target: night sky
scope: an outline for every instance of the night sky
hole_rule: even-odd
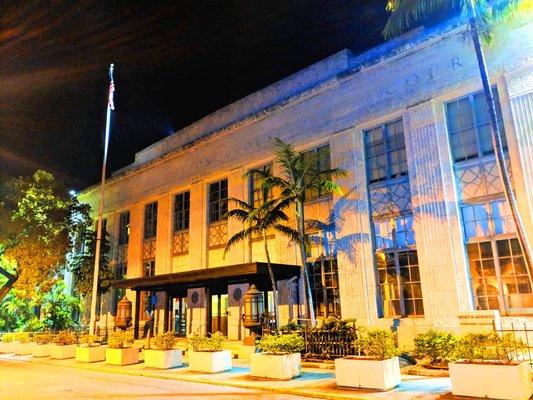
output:
[[[110,61],[116,64],[115,78],[116,88],[114,117],[109,159],[110,170],[115,170],[133,161],[135,152],[221,107],[241,98],[344,48],[359,53],[382,42],[381,32],[387,17],[383,0],[260,0],[220,1],[185,0],[171,2],[153,1],[22,1],[0,0],[0,166],[3,177],[30,173],[39,167],[51,171],[73,188],[80,189],[99,179],[108,85],[107,71]]]

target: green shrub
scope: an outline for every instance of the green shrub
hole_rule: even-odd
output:
[[[153,340],[153,343],[156,348],[160,350],[172,350],[176,342],[176,338],[173,331],[169,331],[165,333],[157,335]]]
[[[60,346],[65,346],[75,344],[77,343],[77,339],[74,333],[73,332],[65,331],[61,331],[55,335],[53,339],[53,343]]]
[[[36,333],[33,337],[33,340],[38,344],[47,344],[53,342],[54,336],[52,333],[48,332],[38,332],[40,333]]]
[[[209,336],[195,334],[187,338],[187,342],[194,352],[214,352],[222,350],[225,339],[221,332],[217,332]]]
[[[333,316],[324,319],[318,327],[314,328],[314,330],[324,330],[336,332],[348,332],[353,331],[354,333],[357,329],[356,324],[356,319],[349,319],[341,320],[340,318]]]
[[[265,353],[272,354],[282,354],[297,353],[301,351],[305,348],[305,343],[303,337],[296,333],[292,333],[290,334],[278,334],[266,335],[261,338],[257,343],[257,347]]]
[[[109,348],[120,349],[130,347],[131,343],[133,343],[133,334],[129,332],[123,331],[115,331],[109,335],[107,344]]]
[[[399,355],[400,353],[395,343],[395,334],[389,329],[365,329],[359,328],[359,333],[354,342],[354,346],[359,355],[363,355],[376,358],[380,360],[388,359]]]
[[[299,324],[296,322],[291,322],[281,326],[276,330],[280,333],[289,333],[301,331],[305,329],[305,325]]]
[[[514,338],[511,333],[501,335],[495,332],[487,332],[485,333],[469,333],[460,338],[457,350],[457,356],[465,362],[471,363],[476,362],[497,361],[506,364],[511,364],[515,359],[514,354],[522,352],[525,348],[525,344],[519,339]]]
[[[4,333],[2,336],[2,342],[5,343],[10,343],[15,341],[16,334],[14,333]]]
[[[21,343],[26,343],[30,342],[31,338],[31,334],[28,332],[18,332],[14,333],[15,336],[14,341]]]
[[[417,335],[414,340],[415,347],[414,354],[415,358],[423,360],[428,360],[431,365],[446,365],[450,362],[456,360],[456,350],[458,343],[458,338],[454,335],[450,333],[446,333],[431,329],[427,332]]]
[[[83,334],[79,336],[78,340],[78,344],[87,347],[95,346],[99,346],[100,344],[100,340],[98,336],[97,335]]]

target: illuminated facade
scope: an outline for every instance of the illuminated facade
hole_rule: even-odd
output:
[[[344,194],[309,193],[306,214],[313,245],[308,260],[317,314],[320,318],[333,315],[356,319],[360,324],[397,325],[406,329],[428,326],[456,326],[458,313],[495,308],[508,321],[533,317],[532,277],[523,260],[510,214],[503,196],[491,144],[486,105],[482,93],[474,51],[462,26],[451,26],[406,36],[355,57],[347,49],[210,115],[136,154],[134,163],[113,174],[106,187],[105,217],[114,245],[112,254],[120,281],[115,284],[135,303],[141,330],[146,309],[156,309],[156,326],[185,333],[221,330],[232,339],[242,339],[242,297],[249,284],[257,283],[267,299],[269,282],[265,272],[263,243],[253,240],[236,245],[224,256],[224,246],[229,237],[241,229],[240,223],[226,217],[229,196],[252,202],[257,200],[259,183],[242,175],[252,168],[266,167],[278,174],[279,167],[273,161],[273,138],[278,137],[295,145],[298,150],[325,152],[325,164],[345,169],[349,174],[339,180]],[[505,132],[507,153],[519,206],[529,237],[533,238],[533,21],[517,19],[512,26],[498,29],[487,53],[491,80],[496,89],[499,122]],[[268,238],[279,286],[281,321],[295,320],[299,316],[298,251],[288,239],[275,233]],[[86,189],[80,197],[97,209],[97,187]],[[114,294],[109,297],[107,309],[112,310]]]

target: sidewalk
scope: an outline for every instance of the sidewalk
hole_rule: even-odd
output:
[[[182,367],[169,370],[159,370],[146,368],[143,363],[127,366],[111,366],[101,362],[88,364],[77,362],[73,359],[65,360],[53,360],[49,358],[34,358],[30,356],[17,356],[2,354],[0,359],[22,361],[46,365],[51,365],[110,373],[165,379],[171,379],[183,381],[261,390],[294,395],[303,395],[311,397],[329,399],[393,399],[397,400],[420,399],[453,399],[449,378],[432,378],[408,375],[402,375],[402,382],[399,387],[387,392],[380,392],[336,387],[334,371],[315,368],[303,368],[301,377],[288,381],[278,381],[252,378],[249,374],[249,364],[234,358],[232,371],[215,374],[196,373],[189,370],[186,363]]]

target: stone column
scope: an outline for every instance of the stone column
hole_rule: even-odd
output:
[[[443,114],[438,124],[434,109],[434,101],[430,100],[408,109],[404,121],[405,139],[413,212],[416,243],[421,281],[426,323],[452,324],[458,312],[472,309],[467,268],[461,231],[449,148]]]
[[[128,278],[133,278],[142,276],[142,264],[141,259],[142,243],[143,221],[143,214],[144,210],[142,204],[138,203],[130,208],[130,233],[128,249]]]
[[[243,299],[245,294],[249,287],[248,282],[243,284],[228,285],[228,339],[233,340],[240,340],[244,338],[247,330],[242,327],[242,316],[244,313]]]
[[[519,209],[530,246],[533,246],[533,129],[533,65],[509,73],[505,77],[512,115],[508,119],[505,113],[505,103],[502,101],[502,109],[506,123],[506,131],[508,142],[514,186]],[[507,121],[512,122],[508,125]]]
[[[191,207],[190,212],[190,228],[189,233],[190,237],[189,246],[189,255],[190,269],[207,268],[206,259],[207,244],[206,233],[206,198],[204,184],[200,181],[199,183],[193,184],[190,189],[190,203]]]
[[[247,187],[246,179],[243,178],[244,170],[243,166],[233,170],[227,175],[228,183],[228,196],[245,201],[248,201],[246,194],[245,187]],[[223,260],[223,265],[232,265],[244,263],[246,259],[245,254],[245,241],[240,242],[235,244],[225,256]],[[234,218],[228,218],[228,240],[235,234],[242,230],[244,227],[241,222]],[[229,200],[228,211],[235,207],[235,203]]]
[[[356,318],[359,324],[369,325],[377,320],[376,291],[376,281],[371,238],[367,194],[364,152],[364,147],[361,127],[356,127],[333,136],[330,142],[332,166],[342,168],[347,171],[347,176],[338,180],[344,193],[334,196],[334,210],[336,229],[336,245],[339,274],[339,285],[341,300],[341,308],[342,318]]]
[[[204,334],[207,332],[207,300],[206,291],[204,287],[200,288],[188,289],[187,296],[187,334],[190,335],[195,333]]]
[[[172,196],[169,194],[165,194],[157,199],[158,205],[157,225],[156,246],[156,274],[158,275],[172,272],[171,257],[171,240],[172,218]]]

